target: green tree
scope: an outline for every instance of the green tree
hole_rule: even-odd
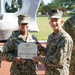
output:
[[[75,0],[53,0],[52,3],[53,7],[60,7],[61,6],[68,9],[75,3]]]
[[[10,12],[14,12],[13,13],[17,11],[18,10],[17,1],[16,0],[12,0],[11,5],[11,7]]]
[[[9,9],[10,8],[7,2],[5,4],[5,11],[7,12]]]
[[[47,4],[48,5],[44,5],[44,4],[43,0],[41,0],[41,2],[38,12],[44,12],[42,11],[50,12],[51,10],[62,9],[65,13],[66,9],[69,10],[74,9],[75,7],[75,0],[52,0],[52,2]]]
[[[20,8],[21,10],[22,6],[22,0],[18,0],[17,2],[18,4],[18,8]]]
[[[44,4],[43,0],[41,0],[40,6],[44,6]]]
[[[61,0],[53,0],[51,4],[52,9],[58,9],[61,5]]]
[[[44,4],[43,0],[41,0],[40,6],[38,12],[43,12],[44,11],[43,6],[44,8]]]
[[[16,0],[12,0],[11,6],[13,10],[14,6],[16,6],[15,1]]]
[[[70,8],[75,2],[75,0],[61,0],[61,2],[62,6],[66,8]]]

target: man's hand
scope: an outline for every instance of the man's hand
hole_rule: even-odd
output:
[[[42,48],[42,46],[39,42],[38,47],[38,49],[41,50]]]

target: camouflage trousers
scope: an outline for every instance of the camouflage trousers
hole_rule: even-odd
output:
[[[10,73],[10,75],[36,75],[38,74],[26,73],[25,74],[19,73],[21,74]]]
[[[69,67],[68,69],[65,65],[63,68],[64,69],[59,69],[59,68],[51,70],[52,69],[46,69],[45,71],[45,75],[69,75]]]
[[[13,62],[10,69],[10,75],[37,75],[37,67],[35,66],[37,66],[33,61],[29,60],[25,62],[24,61],[20,63]]]

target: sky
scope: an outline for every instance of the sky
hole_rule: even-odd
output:
[[[44,4],[46,5],[52,1],[53,0],[43,0]]]

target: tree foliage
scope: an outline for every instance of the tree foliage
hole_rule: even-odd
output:
[[[65,10],[70,10],[75,8],[75,0],[52,0],[52,2],[47,4],[48,5],[44,5],[44,4],[43,0],[41,0],[41,2],[38,12],[40,11],[41,12],[45,11],[46,12],[50,12],[50,10],[62,9],[64,10],[67,9]]]
[[[66,8],[70,8],[75,2],[75,0],[61,0],[61,5]]]
[[[11,12],[9,13],[13,12],[12,13],[19,11],[22,7],[22,0],[13,0],[11,1],[11,5],[10,7],[7,1],[5,4],[5,8],[6,12]]]

